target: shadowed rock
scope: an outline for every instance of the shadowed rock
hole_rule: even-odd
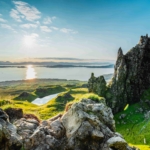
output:
[[[106,101],[109,107],[111,107],[114,113],[116,113],[124,109],[127,104],[132,104],[140,101],[140,97],[144,91],[150,87],[150,39],[147,34],[146,36],[141,36],[139,43],[124,55],[121,48],[119,48],[116,63],[114,67],[114,74],[112,79],[108,84],[105,97],[106,97]],[[91,87],[91,83],[89,83],[89,92],[94,92],[103,97],[102,93],[99,93],[98,86],[93,86],[98,84],[101,88],[101,84],[94,78],[96,77],[93,77],[89,79],[92,80],[93,85]]]
[[[22,146],[22,142],[21,135],[20,137],[17,133],[16,127],[12,124],[9,122],[9,118],[7,114],[1,109],[0,110],[0,150],[20,150]]]
[[[9,108],[5,109],[5,112],[8,114],[10,122],[12,122],[17,119],[19,119],[23,117],[23,110],[22,109],[12,108]]]

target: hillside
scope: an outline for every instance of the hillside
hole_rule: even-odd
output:
[[[106,102],[109,107],[112,108],[114,115],[115,113],[116,127],[118,132],[122,134],[127,141],[133,144],[141,145],[146,144],[150,145],[150,112],[150,83],[150,39],[147,34],[146,36],[141,36],[139,42],[136,46],[131,49],[124,55],[122,50],[123,49],[119,48],[116,62],[114,69],[114,74],[110,82],[106,83],[104,76],[96,77],[92,74],[88,82],[88,90],[106,98]]]

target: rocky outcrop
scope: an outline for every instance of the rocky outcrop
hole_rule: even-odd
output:
[[[112,108],[114,113],[118,112],[124,108],[127,104],[130,104],[135,103],[140,101],[140,97],[144,91],[150,87],[150,39],[147,34],[146,36],[141,36],[139,43],[124,55],[122,49],[120,48],[119,47],[117,59],[114,69],[114,74],[112,80],[108,83],[106,95],[105,95],[107,102],[108,106]],[[98,92],[98,88],[95,90],[93,87],[92,90],[96,93],[101,96]],[[103,86],[97,82],[96,84],[103,89]],[[91,91],[90,87],[88,91]]]
[[[97,78],[94,76],[94,72],[93,74],[92,72],[91,77],[88,82],[88,86],[89,92],[93,92],[96,93],[101,96],[104,97],[106,93],[107,87],[106,86],[106,82],[103,76],[101,76]]]
[[[0,150],[20,150],[22,146],[22,137],[17,134],[17,130],[15,126],[9,122],[9,119],[7,114],[1,109],[0,110]]]
[[[0,135],[2,135],[0,139],[0,147],[4,141],[9,144],[9,149],[13,150],[18,150],[22,140],[22,146],[24,150],[83,150],[133,150],[127,143],[120,134],[115,132],[115,121],[113,120],[113,116],[112,112],[110,108],[106,106],[105,101],[100,102],[96,102],[89,99],[82,99],[80,102],[72,104],[68,111],[61,115],[57,115],[57,116],[47,120],[39,122],[33,118],[22,118],[16,121],[14,124],[16,128],[11,124],[12,128],[12,132],[9,132],[9,138],[7,138],[6,133],[2,130],[0,125]],[[8,117],[3,111],[4,116],[0,117],[5,121],[2,122],[7,122]],[[9,126],[2,123],[3,128]],[[13,149],[12,146],[16,147]],[[15,132],[17,128],[17,133]],[[0,149],[5,150],[1,148]]]

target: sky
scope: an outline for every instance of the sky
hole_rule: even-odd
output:
[[[26,0],[22,1],[14,0],[0,0],[0,61],[37,61],[50,60],[50,58],[85,59],[108,61],[109,60],[115,60],[116,58],[119,47],[122,47],[124,53],[125,53],[137,44],[141,36],[150,33],[150,1],[148,0],[140,1],[142,0],[69,0]]]

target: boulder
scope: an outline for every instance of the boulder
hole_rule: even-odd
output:
[[[121,150],[126,150],[127,148],[127,142],[123,139],[120,137],[114,137],[110,138],[107,142],[107,143],[109,146],[110,147],[114,149]]]
[[[22,142],[24,150],[84,150],[114,150],[112,149],[119,150],[133,150],[127,143],[120,134],[115,132],[115,123],[112,112],[111,108],[107,107],[104,101],[99,102],[93,101],[90,99],[82,99],[80,102],[72,104],[68,110],[62,115],[60,114],[50,119],[41,121],[40,122],[34,118],[22,118],[17,120],[13,125],[9,122],[8,115],[0,109],[0,150],[6,150],[10,149],[13,150],[21,150]]]

